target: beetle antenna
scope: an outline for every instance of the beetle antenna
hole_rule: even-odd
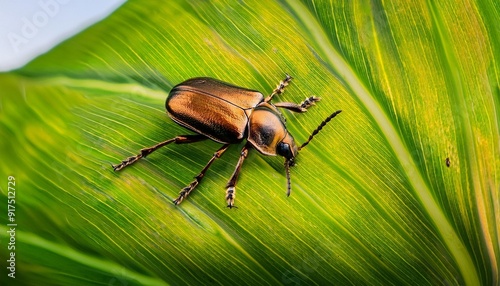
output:
[[[298,150],[300,150],[306,146],[313,138],[316,134],[317,135],[326,124],[337,115],[343,111],[341,110],[337,110],[325,119],[312,133],[309,137],[308,140],[299,147]]]
[[[285,165],[284,163],[286,173],[287,181],[287,196],[290,196],[291,190],[291,184],[290,173],[290,169],[291,161],[289,160],[285,160]]]

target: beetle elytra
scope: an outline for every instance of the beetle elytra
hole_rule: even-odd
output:
[[[333,118],[342,111],[336,111],[324,120],[313,132],[305,143],[298,147],[285,125],[285,119],[277,108],[284,108],[294,112],[306,112],[309,107],[321,99],[312,95],[300,104],[288,102],[271,103],[272,98],[276,95],[281,94],[292,79],[288,74],[285,79],[281,81],[269,96],[264,98],[263,94],[258,91],[235,86],[215,79],[204,77],[188,79],[172,88],[166,100],[166,109],[169,116],[176,123],[196,133],[192,135],[181,135],[141,150],[140,154],[127,158],[117,165],[113,165],[113,170],[118,171],[170,143],[185,144],[210,139],[223,145],[219,148],[201,171],[188,186],[182,189],[177,198],[173,201],[177,206],[196,188],[213,162],[218,158],[228,149],[229,145],[239,143],[246,139],[246,143],[242,149],[235,169],[226,186],[226,201],[229,208],[234,207],[236,184],[243,163],[250,149],[255,149],[264,155],[271,156],[281,155],[286,159],[284,164],[287,180],[287,196],[291,192],[290,170],[300,149],[306,146],[319,131]]]

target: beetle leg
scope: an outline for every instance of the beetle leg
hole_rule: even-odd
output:
[[[314,105],[316,105],[314,104],[322,99],[319,97],[313,96],[311,96],[307,98],[302,102],[301,102],[300,106],[305,109],[306,109]]]
[[[236,188],[236,184],[243,162],[247,156],[248,154],[248,147],[246,144],[242,149],[240,155],[240,157],[237,164],[235,169],[231,177],[226,186],[227,190],[226,193],[226,197],[225,197],[229,208],[235,207],[234,204]]]
[[[310,96],[312,97],[307,98],[302,102],[299,104],[297,104],[289,102],[282,102],[276,103],[273,105],[279,108],[284,108],[294,112],[298,112],[302,113],[307,111],[307,108],[311,107],[311,106],[316,104],[314,103],[320,101],[320,98],[315,96]]]
[[[134,163],[138,160],[150,154],[160,148],[173,142],[177,144],[184,144],[196,142],[208,139],[206,136],[200,135],[181,135],[174,138],[164,141],[153,146],[148,148],[141,149],[141,153],[135,156],[129,157],[123,160],[120,164],[112,165],[114,171],[118,171]]]
[[[273,105],[279,108],[284,108],[289,110],[293,112],[297,112],[302,113],[307,111],[307,109],[298,104],[293,103],[289,102],[278,102],[280,103],[276,103]]]
[[[265,103],[266,102],[270,101],[273,97],[274,95],[283,93],[285,88],[290,82],[292,79],[292,77],[290,75],[286,74],[286,78],[280,82],[277,86],[273,91],[271,95],[270,95],[265,99]]]
[[[172,202],[176,205],[177,205],[181,203],[190,193],[201,181],[204,176],[205,173],[209,168],[212,163],[215,159],[220,158],[225,151],[226,151],[230,144],[225,144],[213,154],[213,156],[202,170],[198,175],[194,177],[194,179],[189,185],[182,189],[180,193],[179,192],[179,197]]]

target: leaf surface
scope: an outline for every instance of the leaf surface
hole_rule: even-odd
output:
[[[500,14],[500,7],[494,1],[388,2],[380,1],[287,1],[274,2],[174,1],[164,4],[129,1],[106,19],[75,36],[19,70],[1,75],[0,127],[2,158],[2,200],[8,201],[7,176],[16,177],[17,250],[19,282],[26,284],[195,284],[267,285],[272,284],[491,285],[499,283],[499,201],[500,179],[499,100],[500,32],[495,26]],[[196,190],[179,207],[170,203],[208,161],[221,144],[207,141],[185,145],[169,145],[117,173],[110,166],[138,153],[140,149],[189,132],[169,119],[163,107],[170,88],[183,80],[198,76],[209,76],[269,94],[288,72],[295,79],[274,101],[300,102],[312,94],[323,99],[303,114],[282,111],[289,131],[300,145],[331,112],[342,110],[297,157],[297,165],[291,169],[292,195],[286,198],[286,178],[281,157],[266,157],[251,149],[237,184],[236,209],[225,209],[225,186],[234,169],[243,144],[233,146],[214,163]],[[7,217],[2,215],[2,240],[8,240]],[[10,254],[6,248],[1,249],[2,258]]]

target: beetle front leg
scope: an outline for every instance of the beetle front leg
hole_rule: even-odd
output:
[[[299,104],[292,103],[288,102],[283,102],[275,103],[274,105],[279,108],[284,108],[294,112],[298,112],[302,113],[307,111],[307,107],[308,108],[314,105],[315,105],[316,102],[320,101],[321,98],[315,96],[311,96],[307,98],[304,101]]]
[[[236,188],[236,184],[242,165],[248,154],[248,147],[246,144],[242,149],[240,155],[240,157],[236,166],[235,170],[232,175],[226,186],[227,189],[226,194],[227,207],[231,208],[236,206],[234,206],[234,204]]]
[[[215,159],[220,158],[225,151],[226,151],[230,144],[225,144],[218,150],[213,154],[213,156],[202,170],[194,179],[190,184],[181,190],[177,199],[176,199],[172,202],[176,205],[180,204],[191,192],[201,181],[204,176],[205,172],[208,170],[212,163]]]
[[[150,154],[160,148],[174,142],[177,144],[184,144],[196,142],[208,139],[206,136],[200,135],[181,135],[174,138],[164,141],[153,146],[148,148],[141,149],[141,153],[135,156],[129,157],[123,160],[120,164],[112,165],[114,171],[118,171],[134,163],[140,159]]]
[[[290,82],[293,78],[289,75],[287,73],[285,79],[281,81],[273,91],[271,95],[270,95],[265,99],[265,103],[266,102],[270,101],[273,97],[274,95],[283,93],[285,88]]]

